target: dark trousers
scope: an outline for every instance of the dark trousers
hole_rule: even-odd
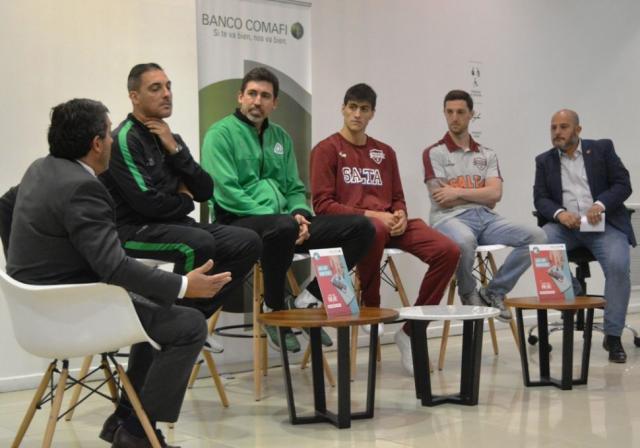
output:
[[[211,273],[231,271],[232,281],[223,288],[213,299],[209,298],[183,300],[179,301],[180,305],[194,307],[203,312],[206,318],[210,316],[230,298],[230,292],[241,283],[254,264],[259,259],[262,249],[261,240],[255,232],[245,229],[217,224],[201,224],[190,219],[173,223],[153,223],[142,226],[124,226],[118,229],[127,254],[133,257],[155,259],[174,263],[174,272],[184,274],[202,265],[210,258],[215,262]]]
[[[160,307],[153,304],[142,304],[134,298],[134,305],[147,334],[163,348],[158,352],[148,343],[134,344],[131,348],[127,372],[146,412],[151,421],[175,422],[180,412],[190,373],[207,336],[207,326],[203,314],[195,309],[174,305],[168,308]],[[127,405],[127,398],[123,397],[122,404]]]
[[[300,245],[295,244],[299,231],[299,227],[292,215],[280,214],[243,217],[233,220],[230,224],[252,230],[262,237],[263,250],[261,260],[264,277],[265,304],[274,310],[284,309],[285,280],[295,252],[306,252],[311,249],[338,247],[342,248],[348,268],[351,269],[367,252],[375,234],[375,230],[369,220],[361,215],[337,215],[315,216],[311,218],[309,228],[310,238]],[[316,279],[306,289],[321,301],[322,297]]]

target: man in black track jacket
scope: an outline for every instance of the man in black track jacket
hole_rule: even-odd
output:
[[[208,317],[225,302],[229,291],[241,282],[261,254],[261,242],[255,231],[217,224],[200,224],[187,215],[194,210],[194,201],[205,202],[213,195],[213,182],[208,174],[195,162],[182,138],[173,133],[165,119],[172,114],[171,82],[158,64],[148,63],[135,65],[130,72],[127,86],[134,111],[113,131],[113,149],[109,170],[100,177],[115,200],[118,231],[126,252],[132,257],[158,259],[175,263],[174,272],[182,274],[210,259],[214,260],[213,272],[230,271],[233,279],[214,299],[190,300],[188,304],[199,309]]]

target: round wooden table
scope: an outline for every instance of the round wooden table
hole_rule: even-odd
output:
[[[350,428],[352,419],[373,418],[374,412],[376,369],[376,358],[378,342],[378,323],[394,321],[399,313],[393,309],[375,308],[361,308],[359,313],[355,315],[328,317],[324,309],[305,309],[285,310],[259,314],[258,320],[261,324],[275,326],[279,329],[280,347],[284,347],[285,332],[286,328],[309,328],[310,336],[315,415],[299,417],[296,412],[287,351],[281,350],[282,365],[286,388],[287,400],[290,422],[295,424],[329,422],[340,428]],[[371,324],[366,404],[365,411],[352,413],[350,391],[350,349],[349,326]],[[337,414],[327,410],[322,360],[322,351],[320,331],[321,327],[333,327],[337,329],[338,407]]]
[[[524,384],[529,387],[553,385],[563,390],[571,390],[573,385],[580,385],[587,384],[590,355],[594,309],[604,307],[606,302],[602,297],[592,296],[579,296],[572,300],[540,300],[536,297],[512,298],[505,299],[505,305],[515,308],[519,337],[519,342]],[[548,322],[547,313],[548,309],[561,311],[563,323],[562,362],[562,372],[560,380],[551,377],[549,362]],[[529,371],[526,343],[522,313],[524,309],[537,310],[539,337],[539,351],[540,381],[531,381]],[[574,316],[578,310],[586,310],[587,317],[584,326],[584,342],[582,356],[581,374],[579,378],[573,379]]]

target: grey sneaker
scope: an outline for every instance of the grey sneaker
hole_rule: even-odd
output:
[[[489,292],[484,288],[479,289],[479,295],[482,300],[487,306],[499,309],[500,313],[497,317],[497,319],[503,322],[508,323],[512,319],[512,315],[510,310],[504,305],[504,296],[499,296]]]
[[[460,299],[462,304],[464,305],[477,306],[485,306],[485,304],[480,297],[478,290],[474,288],[474,289],[471,293],[463,295],[460,295]]]
[[[267,341],[270,347],[276,351],[280,351],[280,347],[278,333],[278,329],[275,327],[267,325],[263,326],[265,332],[267,335]],[[288,328],[285,333],[285,343],[287,351],[295,353],[300,351],[300,345],[294,333]]]

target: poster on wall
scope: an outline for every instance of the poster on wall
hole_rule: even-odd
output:
[[[467,73],[469,81],[469,89],[468,91],[472,98],[474,103],[474,115],[473,115],[470,127],[470,132],[473,138],[477,140],[481,138],[482,134],[482,128],[483,118],[482,114],[483,106],[483,93],[482,89],[483,83],[483,74],[484,70],[482,66],[482,62],[477,60],[472,60],[468,62]]]
[[[277,107],[269,118],[283,127],[292,137],[300,175],[308,187],[308,162],[311,145],[311,36],[310,3],[292,0],[197,0],[196,6],[198,67],[200,144],[209,126],[234,111],[237,106],[237,98],[243,76],[251,69],[260,66],[266,67],[278,77],[280,85]]]

